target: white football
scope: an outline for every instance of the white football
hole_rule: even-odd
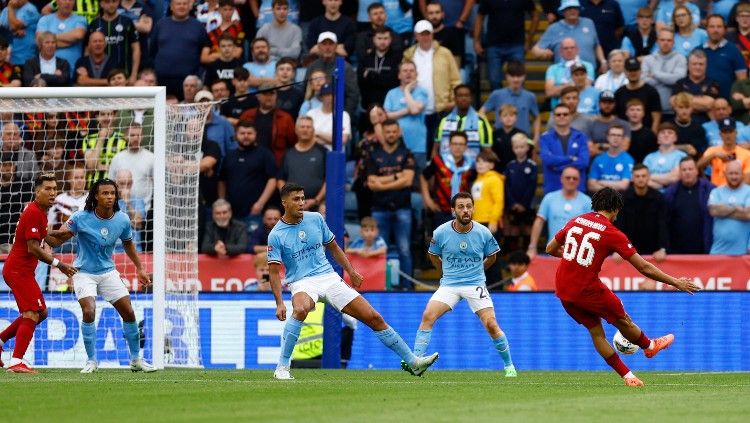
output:
[[[625,338],[618,329],[613,338],[612,343],[615,349],[622,354],[630,355],[638,351],[641,348],[637,345],[632,343]]]

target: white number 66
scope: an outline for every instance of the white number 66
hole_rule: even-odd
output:
[[[577,226],[573,226],[569,230],[566,235],[565,245],[563,251],[563,259],[569,261],[576,260],[576,262],[582,266],[587,267],[591,265],[593,261],[595,253],[594,247],[589,240],[600,240],[601,234],[594,232],[590,232],[583,236],[581,240],[580,247],[573,235],[579,235],[583,233],[583,229]]]

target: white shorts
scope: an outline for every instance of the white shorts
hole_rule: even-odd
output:
[[[310,296],[314,302],[322,301],[334,307],[339,311],[361,294],[350,287],[335,273],[329,273],[329,274],[307,277],[290,284],[289,287],[293,296],[300,292],[303,292]]]
[[[429,301],[439,301],[449,306],[453,310],[456,304],[462,299],[466,299],[471,310],[475,313],[479,310],[490,307],[494,307],[492,300],[486,286],[483,285],[479,286],[440,286]]]
[[[125,296],[129,295],[129,291],[116,269],[99,275],[88,274],[79,272],[72,276],[75,293],[78,300],[88,297],[95,297],[100,294],[108,303],[113,303]]]

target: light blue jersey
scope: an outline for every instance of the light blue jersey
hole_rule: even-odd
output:
[[[275,73],[276,60],[269,60],[269,62],[264,64],[253,62],[247,62],[242,66],[253,76],[259,78],[274,78]]]
[[[278,222],[271,231],[268,237],[268,263],[284,264],[286,271],[286,281],[291,284],[304,278],[335,272],[325,255],[325,245],[335,241],[335,237],[320,214],[315,212],[304,212],[302,220],[295,224],[286,223],[283,219]]]
[[[743,255],[748,254],[750,243],[750,221],[733,218],[714,217],[713,222],[713,242],[711,247],[710,254],[719,255]],[[736,189],[732,189],[725,185],[716,188],[711,191],[708,202],[709,205],[726,205],[742,207],[750,207],[750,185],[743,184]]]
[[[364,238],[357,238],[348,244],[348,249],[361,249],[366,248],[366,244]],[[369,248],[372,250],[376,250],[388,246],[384,239],[380,235],[373,241],[373,245]]]
[[[664,153],[658,150],[647,155],[644,159],[643,164],[647,166],[652,175],[660,175],[669,173],[678,165],[680,160],[688,154],[680,150],[675,149],[667,153]]]
[[[706,31],[700,28],[695,28],[690,36],[686,37],[678,33],[674,33],[674,50],[686,56],[690,54],[694,49],[700,47],[709,39]],[[659,44],[654,44],[657,49]]]
[[[540,205],[537,215],[545,220],[547,223],[548,232],[549,236],[553,236],[563,228],[568,221],[574,217],[591,211],[591,200],[589,196],[579,191],[574,199],[566,199],[562,190],[557,190],[549,193],[544,196]]]
[[[69,228],[78,237],[78,252],[73,265],[84,273],[97,275],[106,273],[116,269],[112,255],[118,239],[124,242],[132,239],[132,232],[130,219],[126,213],[117,210],[110,219],[103,219],[99,217],[92,211],[81,210],[74,213],[66,223]]]
[[[701,124],[705,131],[707,141],[709,146],[719,146],[723,144],[717,122],[712,120]],[[736,127],[737,133],[736,142],[740,144],[750,142],[750,126],[747,126],[740,121],[736,121]]]
[[[56,35],[66,33],[78,29],[87,29],[87,23],[85,18],[74,13],[64,19],[60,19],[56,13],[52,13],[41,17],[38,22],[36,32],[38,34],[44,32],[51,32]],[[58,47],[54,56],[67,60],[72,71],[76,62],[82,55],[83,42],[79,41],[67,47]]]
[[[484,270],[484,259],[500,252],[500,247],[490,231],[484,226],[476,222],[472,222],[472,227],[468,232],[462,233],[455,230],[453,226],[455,221],[451,220],[439,226],[434,232],[428,251],[432,255],[439,256],[442,261],[442,276],[440,280],[440,286],[463,286],[484,285],[486,281]]]

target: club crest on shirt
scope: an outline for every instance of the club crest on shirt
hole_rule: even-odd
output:
[[[466,250],[468,247],[468,243],[465,241],[463,241],[459,243],[459,248],[462,250]]]
[[[31,232],[35,233],[39,231],[38,230],[37,228],[33,228],[32,227]]]
[[[305,240],[306,236],[306,233],[302,230],[301,229],[298,233],[298,236],[300,240]]]
[[[100,234],[104,237],[108,236],[109,232],[107,228],[101,228],[100,230]]]

